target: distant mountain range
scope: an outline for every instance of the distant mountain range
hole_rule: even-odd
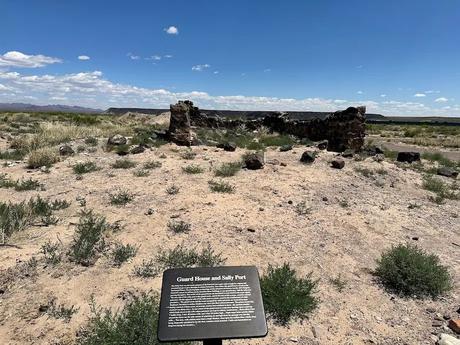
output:
[[[0,111],[28,112],[56,112],[79,113],[102,113],[104,110],[76,106],[58,105],[59,104],[53,105],[36,105],[24,103],[0,103]]]

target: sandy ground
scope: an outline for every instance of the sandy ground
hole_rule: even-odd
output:
[[[254,171],[244,170],[226,180],[237,188],[233,194],[211,193],[207,183],[213,177],[212,168],[222,163],[239,159],[244,150],[229,153],[209,147],[197,147],[193,150],[198,154],[194,161],[183,160],[174,144],[129,157],[140,163],[152,159],[161,161],[164,165],[146,177],[133,177],[133,169],[115,170],[109,165],[119,157],[99,149],[96,153],[76,155],[55,165],[49,174],[25,169],[23,163],[0,169],[14,178],[31,177],[42,182],[47,190],[19,192],[0,188],[0,200],[18,202],[39,194],[44,197],[66,199],[72,203],[68,209],[57,212],[60,221],[57,225],[46,227],[32,227],[12,237],[9,241],[19,247],[0,247],[0,274],[33,256],[39,260],[37,277],[18,279],[0,296],[0,344],[70,344],[74,342],[76,333],[87,321],[91,296],[101,306],[120,307],[126,294],[160,289],[161,277],[142,279],[132,275],[133,267],[154,256],[160,248],[172,248],[179,244],[201,248],[209,243],[226,257],[228,265],[256,265],[262,274],[269,264],[277,265],[288,262],[302,275],[312,272],[320,281],[317,293],[321,300],[319,307],[308,320],[292,322],[289,327],[281,327],[269,322],[269,333],[267,338],[224,342],[228,344],[371,344],[393,345],[435,344],[435,335],[446,330],[432,325],[437,313],[457,316],[456,311],[460,306],[460,202],[450,200],[441,206],[428,201],[429,193],[421,188],[421,174],[410,170],[404,170],[389,162],[378,163],[369,158],[364,161],[347,160],[343,170],[332,169],[328,163],[335,154],[323,151],[311,166],[300,164],[299,158],[305,147],[297,147],[291,152],[266,151],[266,159],[284,162],[287,166],[267,164],[263,170]],[[436,301],[403,299],[387,293],[375,282],[371,272],[382,251],[394,244],[416,241],[418,245],[440,256],[441,261],[451,269],[456,287],[446,296]],[[102,256],[93,267],[84,267],[65,262],[55,267],[45,265],[39,249],[46,241],[60,239],[66,246],[70,245],[80,209],[76,197],[86,197],[87,206],[106,216],[109,222],[121,221],[125,228],[111,237],[113,241],[141,245],[137,256],[119,268],[112,267],[108,259]],[[80,308],[68,324],[39,312],[39,306],[55,296],[60,303]],[[83,180],[77,180],[70,167],[81,159],[94,161],[104,169],[84,175]],[[135,194],[134,202],[122,207],[110,206],[108,193],[124,188]],[[192,223],[191,233],[176,235],[167,230],[167,224],[172,217]],[[389,173],[380,178],[378,187],[374,178],[363,177],[354,167],[383,168]],[[204,174],[187,175],[180,169],[191,162],[207,168]],[[345,289],[339,293],[329,280],[339,276],[347,282]],[[294,207],[303,201],[312,210],[306,215],[298,215]],[[181,188],[177,195],[170,195],[164,190],[173,183]],[[155,209],[152,215],[145,215],[149,208]],[[408,209],[409,204],[417,204],[421,207]],[[167,158],[158,158],[163,152]]]

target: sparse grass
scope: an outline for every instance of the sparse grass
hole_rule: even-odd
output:
[[[458,186],[454,181],[450,186],[446,183],[445,183],[440,179],[430,175],[424,175],[423,180],[422,187],[427,190],[432,192],[437,195],[434,197],[430,197],[429,199],[434,202],[439,203],[443,203],[445,199],[459,200],[460,194],[458,191]]]
[[[456,162],[449,159],[443,156],[441,153],[437,152],[432,153],[430,152],[424,152],[421,157],[429,161],[433,162],[437,162],[439,165],[452,168],[460,168],[460,162]]]
[[[113,249],[111,254],[112,258],[112,262],[114,266],[119,267],[137,254],[138,249],[139,248],[129,244],[125,245],[121,244],[116,244],[114,249]]]
[[[86,137],[84,141],[86,145],[88,145],[94,147],[98,145],[98,139],[94,137]]]
[[[311,273],[304,278],[297,278],[295,270],[290,268],[289,264],[285,264],[280,267],[269,266],[267,272],[260,280],[261,287],[265,310],[276,322],[282,325],[287,325],[291,319],[304,319],[317,307],[319,300],[314,296],[318,281],[311,280]]]
[[[190,231],[191,229],[191,224],[188,223],[184,221],[170,221],[167,226],[169,230],[177,234],[178,233],[186,233]]]
[[[28,158],[27,164],[28,168],[32,168],[33,169],[43,167],[41,166],[49,167],[56,163],[60,160],[59,156],[56,150],[48,147],[43,147],[45,148],[40,148],[30,152]]]
[[[404,296],[421,298],[426,297],[430,297],[435,298],[449,291],[452,287],[452,278],[446,267],[441,265],[438,256],[427,253],[415,245],[407,244],[405,245],[398,245],[383,253],[381,257],[377,262],[376,275],[384,286],[391,291]]]
[[[216,168],[214,172],[215,176],[220,177],[227,177],[234,176],[242,167],[242,163],[243,162],[239,161],[237,162],[223,163],[220,167]]]
[[[110,194],[110,203],[113,205],[121,206],[125,205],[129,203],[134,199],[134,195],[128,191],[126,190],[121,190],[117,192],[112,194]]]
[[[13,188],[17,191],[39,190],[43,189],[43,185],[38,181],[31,178],[27,179],[16,180],[16,181],[9,179],[6,174],[0,174],[0,188]]]
[[[143,169],[148,170],[156,169],[161,167],[162,165],[162,163],[158,161],[147,161],[149,162],[145,162],[142,166]]]
[[[385,175],[389,173],[385,170],[386,169],[380,168],[374,170],[364,167],[355,167],[355,171],[361,174],[366,177],[373,177],[376,175]]]
[[[104,238],[104,234],[110,227],[106,221],[105,217],[96,214],[91,210],[85,210],[80,213],[79,222],[76,227],[73,241],[71,245],[69,255],[71,259],[77,263],[87,266],[92,264],[95,262],[97,254],[103,250],[106,246]]]
[[[138,169],[133,172],[133,174],[134,176],[139,177],[146,177],[150,175],[150,174],[149,170],[143,169]]]
[[[199,174],[204,172],[204,170],[201,166],[192,164],[191,164],[182,168],[183,172],[187,173],[188,174]]]
[[[196,153],[189,149],[181,152],[180,155],[181,158],[187,160],[191,160],[195,159],[196,155]]]
[[[338,292],[342,292],[345,288],[347,284],[347,282],[341,278],[341,274],[339,274],[336,278],[332,278],[330,279],[330,283],[335,287]]]
[[[159,269],[154,259],[149,259],[151,260],[143,260],[141,264],[142,265],[135,266],[133,272],[135,276],[143,278],[151,278],[157,276],[159,272]]]
[[[56,299],[53,299],[48,306],[48,308],[46,312],[49,316],[54,318],[57,319],[61,319],[65,322],[68,323],[71,319],[74,314],[78,312],[79,308],[75,308],[75,306],[68,307],[63,304],[56,304]]]
[[[384,151],[384,156],[389,159],[394,161],[395,160],[396,160],[398,153],[397,151],[385,150]]]
[[[173,195],[178,194],[179,190],[180,190],[178,186],[174,185],[169,186],[166,190],[166,191],[169,195]]]
[[[208,184],[211,190],[211,191],[221,193],[233,193],[235,189],[236,188],[227,182],[223,181],[219,181],[211,180],[212,181],[208,181]]]
[[[52,243],[51,241],[47,241],[46,243],[41,246],[41,251],[45,258],[45,262],[48,264],[55,265],[61,262],[64,253],[63,252],[63,246],[61,241],[59,241]]]
[[[96,171],[100,169],[95,162],[78,162],[72,168],[74,173],[78,175],[84,174]]]
[[[6,151],[0,151],[0,159],[3,160],[10,160],[15,161],[24,159],[27,153],[25,151],[21,150],[10,150]]]
[[[162,250],[158,253],[156,260],[161,269],[191,267],[212,267],[219,266],[225,263],[226,259],[222,257],[222,253],[216,254],[214,251],[209,245],[199,253],[195,248],[188,249],[182,245],[179,245],[171,250],[166,251]]]
[[[118,159],[110,166],[115,169],[129,169],[134,167],[138,164],[137,163],[129,159]]]
[[[157,336],[159,300],[156,294],[143,294],[139,297],[135,297],[126,304],[121,311],[113,312],[109,309],[98,308],[93,301],[91,308],[92,314],[86,327],[81,336],[76,340],[78,345],[141,345],[160,345]],[[189,345],[189,342],[176,342],[177,345]]]

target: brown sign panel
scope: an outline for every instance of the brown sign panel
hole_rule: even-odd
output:
[[[163,274],[158,331],[158,340],[164,341],[219,339],[264,337],[267,333],[267,325],[263,305],[257,268],[253,266],[235,266],[231,267],[183,268],[166,270]]]

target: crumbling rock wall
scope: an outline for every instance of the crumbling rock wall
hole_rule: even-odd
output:
[[[302,138],[307,138],[314,141],[324,140],[328,140],[327,150],[341,152],[347,149],[360,150],[364,144],[365,130],[365,107],[350,107],[345,110],[335,112],[324,119],[302,120],[292,120],[286,113],[276,112],[268,113],[263,119],[249,120],[238,120],[224,119],[217,116],[208,116],[200,112],[198,108],[193,106],[192,101],[180,101],[176,104],[170,106],[171,114],[171,119],[169,131],[168,131],[170,139],[180,145],[193,145],[197,138],[192,130],[193,127],[203,127],[219,129],[233,129],[244,124],[250,131],[264,126],[275,132],[292,135]]]

